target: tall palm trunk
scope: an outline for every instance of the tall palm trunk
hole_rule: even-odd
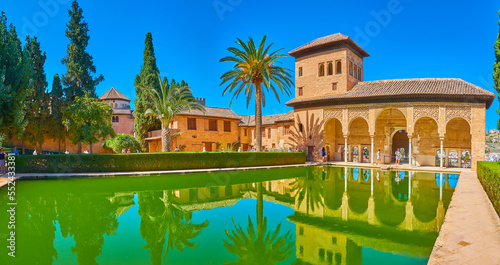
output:
[[[257,229],[259,236],[261,231],[262,233],[263,215],[263,190],[262,183],[260,182],[257,183],[257,203],[256,207],[257,223]]]
[[[170,144],[170,131],[169,127],[164,125],[164,123],[162,123],[161,140],[162,138],[162,152],[169,152],[171,151]]]
[[[262,114],[261,105],[262,97],[261,92],[262,94],[261,87],[261,83],[255,83],[255,114],[256,134],[256,144],[257,146],[256,150],[258,151],[262,151]]]

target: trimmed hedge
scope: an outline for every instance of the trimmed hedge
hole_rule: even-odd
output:
[[[482,185],[489,197],[496,211],[500,215],[500,162],[489,162],[481,161],[477,163],[477,174],[480,181]]]
[[[301,164],[305,163],[306,157],[306,153],[286,153],[264,152],[175,152],[171,153],[138,153],[116,154],[84,154],[40,155],[35,156],[31,155],[21,156],[16,156],[16,173],[75,173],[108,172],[145,171],[168,170],[191,169],[218,168],[264,166],[297,164]]]

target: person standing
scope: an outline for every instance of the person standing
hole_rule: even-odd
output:
[[[175,152],[179,152],[180,151],[178,147],[176,145]]]
[[[376,164],[379,165],[377,164],[381,164],[381,155],[380,148],[377,153],[377,160]]]
[[[327,154],[326,156],[326,151],[325,147],[322,147],[322,154],[323,162],[326,162]]]
[[[238,152],[241,152],[242,150],[241,145],[238,149]]]
[[[401,153],[399,148],[398,148],[395,153],[396,160],[396,164],[399,165],[400,163],[400,157]]]
[[[36,148],[33,152],[33,155],[37,155],[37,153]]]
[[[12,155],[16,156],[20,154],[19,153],[17,149],[17,147],[14,147],[12,151],[11,150]]]
[[[5,162],[6,156],[4,151],[2,147],[0,150],[0,167],[1,171],[0,173],[6,173],[5,168]]]

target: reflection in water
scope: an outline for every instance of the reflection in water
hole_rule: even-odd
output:
[[[231,264],[292,264],[363,264],[363,259],[382,264],[406,263],[411,262],[426,263],[441,226],[458,178],[456,174],[397,171],[382,171],[375,169],[318,166],[303,168],[237,172],[222,185],[215,184],[219,173],[162,177],[131,178],[24,181],[18,182],[17,233],[17,256],[15,260],[6,260],[6,249],[0,249],[0,264],[165,264],[169,263],[182,264],[226,263]],[[7,191],[3,189],[0,194],[1,211],[6,212]],[[9,231],[6,226],[0,226],[0,239],[5,241]],[[0,214],[0,222],[8,224],[8,216]],[[390,253],[390,261],[383,253]],[[248,201],[256,203],[249,208]],[[128,253],[120,252],[126,248]]]
[[[281,222],[273,231],[267,231],[267,218],[263,216],[263,200],[262,183],[257,183],[257,204],[256,211],[257,219],[256,230],[249,215],[247,229],[243,229],[241,225],[235,223],[234,218],[232,220],[234,226],[234,230],[230,232],[226,231],[228,237],[228,241],[224,240],[224,245],[229,252],[237,255],[237,262],[225,262],[225,264],[275,264],[290,258],[293,251],[293,245],[291,239],[291,231],[280,237]]]

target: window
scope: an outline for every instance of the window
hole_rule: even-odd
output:
[[[331,62],[327,62],[327,75],[333,75],[333,63]]]
[[[333,83],[332,84],[332,89],[333,91],[337,90],[337,82]]]
[[[196,119],[194,118],[187,118],[188,124],[188,130],[195,130],[197,129],[196,124]]]
[[[119,122],[119,120],[118,116],[112,116],[112,122]]]
[[[320,77],[325,75],[324,63],[319,63],[318,70],[319,71],[318,74]]]
[[[304,235],[304,227],[300,226],[299,229],[299,235]]]
[[[217,131],[217,120],[209,120],[209,131]]]
[[[342,65],[341,60],[337,60],[339,61],[336,61],[336,74],[339,75],[342,73],[342,69],[341,71]]]
[[[327,263],[329,264],[333,264],[333,252],[331,251],[327,251]]]
[[[349,61],[349,75],[353,76],[353,65],[351,61]]]
[[[284,135],[288,135],[290,132],[290,126],[285,126],[284,129]]]
[[[319,250],[319,260],[321,261],[325,261],[325,249],[321,248]]]
[[[302,257],[304,251],[304,247],[301,245],[300,245],[299,249],[299,253]]]
[[[303,87],[299,87],[298,90],[298,95],[301,96],[303,95]]]
[[[268,138],[271,138],[271,128],[268,128]]]
[[[355,64],[354,66],[354,70],[353,68],[354,72],[354,77],[357,78],[358,78],[357,71],[358,68]]]
[[[303,132],[303,125],[301,122],[298,126],[298,128],[299,132]]]
[[[337,238],[336,237],[332,237],[332,243],[333,245],[337,245]]]
[[[244,129],[244,136],[247,136],[248,134],[248,130],[246,129]]]
[[[231,122],[229,121],[224,121],[224,131],[227,132],[231,132]]]
[[[362,73],[361,75],[362,72],[361,67],[358,67],[358,80],[360,80],[361,82],[362,78]]]
[[[299,76],[303,76],[303,71],[302,67],[299,67],[298,74],[299,72]]]

